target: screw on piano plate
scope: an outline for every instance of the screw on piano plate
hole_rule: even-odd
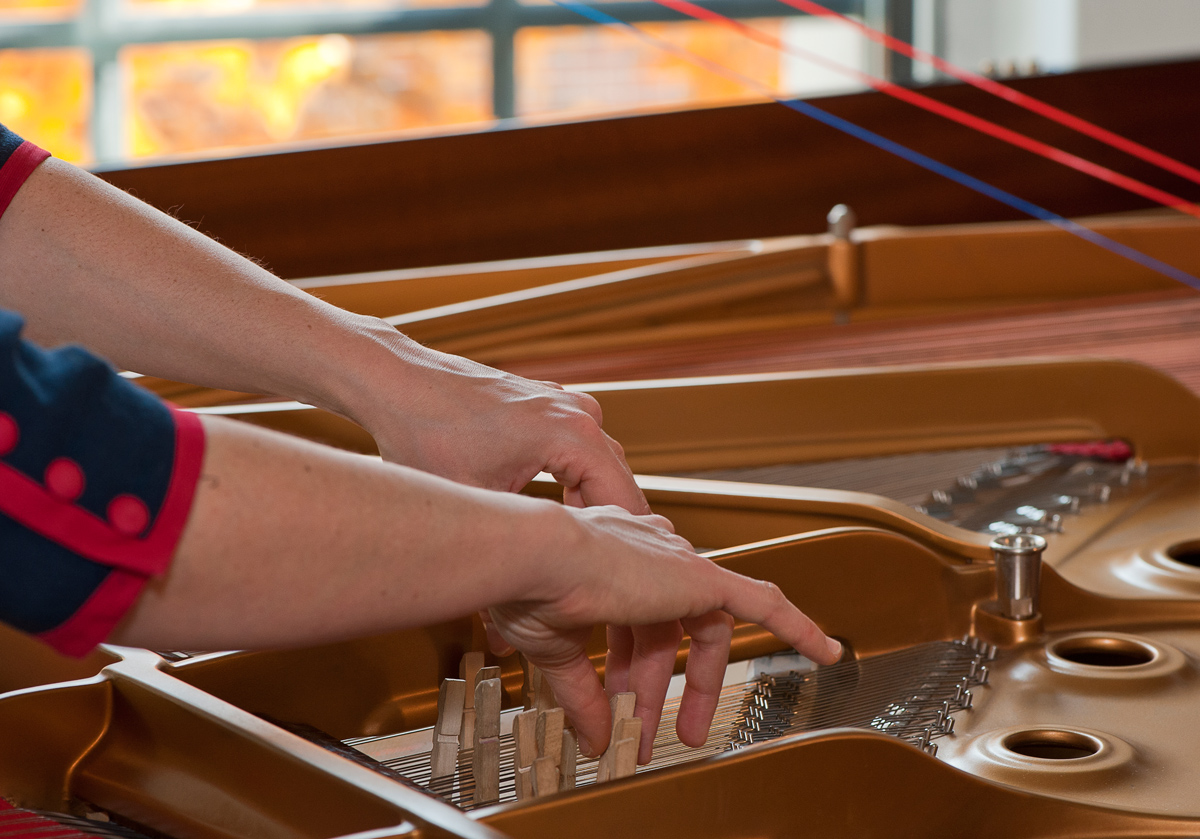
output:
[[[977,676],[978,685],[986,685],[988,681],[989,669],[985,664],[984,666],[980,667]]]
[[[852,209],[844,204],[838,204],[831,209],[827,215],[828,232],[837,239],[848,240],[857,223],[856,215]]]
[[[971,690],[965,690],[963,696],[963,705],[964,709],[971,709],[973,702],[973,695]]]
[[[1001,616],[1011,620],[1029,620],[1039,615],[1042,555],[1047,543],[1045,539],[1035,534],[1001,535],[990,542],[996,569],[996,597]]]

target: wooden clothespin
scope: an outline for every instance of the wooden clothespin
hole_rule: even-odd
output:
[[[618,777],[615,773],[615,762],[618,750],[616,747],[623,732],[621,723],[626,720],[633,719],[633,715],[636,705],[636,692],[623,692],[612,696],[610,700],[613,723],[609,746],[598,760],[596,782],[600,783]],[[634,758],[636,767],[636,748]],[[638,723],[640,737],[640,719]]]
[[[475,651],[466,653],[460,662],[459,677],[466,685],[466,696],[460,733],[460,748],[464,750],[473,747],[475,722],[476,715],[474,700],[474,689],[478,672],[485,666],[484,652]]]
[[[501,683],[499,678],[481,679],[475,688],[475,709],[476,713],[472,765],[475,785],[473,799],[476,804],[493,803],[499,801],[499,776]]]
[[[444,679],[439,690],[437,717],[431,754],[431,780],[451,776],[456,772],[460,741],[460,735],[466,696],[466,682],[458,679]]]
[[[562,708],[554,708],[547,711],[528,710],[522,715],[533,715],[536,719],[536,746],[537,758],[533,764],[533,772],[532,787],[533,795],[538,797],[551,794],[559,789],[559,774],[562,757],[563,726],[565,717]]]
[[[642,720],[636,717],[631,717],[623,720],[617,724],[614,734],[614,741],[610,748],[613,753],[611,768],[613,778],[627,777],[635,774],[641,736]]]
[[[533,797],[533,780],[531,769],[537,757],[536,727],[538,714],[533,709],[519,713],[514,717],[512,730],[515,748],[514,755],[514,776],[518,801]]]
[[[537,753],[538,757],[547,757],[552,759],[557,768],[561,763],[562,740],[564,731],[565,714],[562,708],[553,708],[548,710],[537,713],[536,734]]]
[[[578,741],[575,732],[570,729],[564,729],[562,736],[560,766],[560,777],[559,786],[560,790],[574,789],[576,784],[576,771],[578,755]]]
[[[522,692],[525,708],[543,711],[551,709],[558,706],[552,687],[544,680],[542,672],[522,655],[520,659],[524,676],[524,683]]]
[[[534,797],[541,797],[555,793],[559,790],[559,770],[557,764],[557,758],[548,756],[536,759],[532,769],[532,792]]]

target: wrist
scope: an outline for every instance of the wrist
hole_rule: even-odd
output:
[[[382,411],[380,406],[386,402],[385,391],[395,386],[403,375],[406,357],[421,347],[378,318],[339,312],[331,324],[326,337],[310,343],[311,353],[307,364],[297,367],[305,372],[303,380],[296,382],[292,394],[297,399],[348,418],[371,431]]]

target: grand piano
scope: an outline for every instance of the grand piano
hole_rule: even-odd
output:
[[[839,665],[813,669],[755,626],[738,625],[721,711],[705,748],[683,751],[664,724],[654,761],[631,777],[595,784],[596,768],[583,761],[577,789],[517,803],[511,772],[511,718],[523,702],[522,669],[514,658],[496,661],[502,686],[500,802],[477,807],[462,795],[473,781],[465,752],[451,788],[431,783],[429,759],[441,680],[456,676],[463,653],[483,648],[482,627],[472,619],[313,649],[252,652],[145,651],[106,646],[82,662],[64,662],[30,640],[6,631],[0,685],[0,793],[16,810],[0,811],[0,825],[47,836],[306,837],[778,836],[1189,836],[1200,832],[1200,812],[1190,786],[1199,744],[1191,724],[1200,644],[1200,533],[1193,532],[1200,473],[1200,402],[1191,390],[1161,373],[1124,361],[1075,360],[917,364],[904,368],[743,374],[731,377],[591,384],[653,505],[717,563],[774,582],[851,651]],[[1019,240],[1036,249],[1041,233],[1031,228],[875,231],[847,238],[822,230],[829,205],[853,203],[865,224],[1000,221],[961,196],[926,204],[844,190],[819,196],[820,215],[780,230],[776,212],[742,220],[754,230],[703,229],[703,214],[689,207],[655,231],[616,199],[606,211],[627,218],[608,232],[568,231],[547,216],[547,236],[487,236],[447,257],[430,238],[404,254],[382,246],[392,216],[365,202],[362,236],[338,255],[330,237],[288,244],[288,217],[257,226],[245,193],[238,213],[204,215],[238,249],[263,255],[290,277],[326,276],[308,288],[357,292],[361,305],[393,306],[386,283],[429,290],[417,307],[389,312],[410,329],[465,323],[481,349],[519,347],[509,358],[538,361],[537,342],[570,339],[578,329],[486,342],[518,312],[584,312],[597,275],[633,281],[623,310],[594,330],[579,357],[603,356],[605,333],[633,352],[656,346],[633,304],[697,291],[725,293],[742,270],[768,278],[745,317],[769,317],[771,294],[801,292],[790,315],[829,330],[985,312],[1005,294],[953,296],[962,283],[944,283],[922,298],[919,270],[896,284],[901,299],[881,302],[887,248],[924,248],[933,267],[949,242],[966,242],[978,268]],[[1143,303],[1186,305],[1190,298],[1135,272],[1114,271],[1098,291],[1085,282],[1098,270],[1067,251],[1050,272],[1017,285],[1007,304],[1049,307]],[[147,383],[200,408],[371,453],[363,431],[309,407]],[[154,183],[212,197],[216,167],[279,175],[290,161],[266,159],[111,173],[109,178],[155,200]],[[1160,67],[1023,81],[1051,99],[1057,82],[1084,112],[1098,78],[1128,86],[1132,133],[1153,101],[1134,94]],[[1150,216],[1103,221],[1183,260],[1196,259],[1191,223]],[[663,117],[665,127],[709,125],[710,140],[776,117],[747,108]],[[1039,592],[1015,584],[1006,537],[1021,537],[1042,563]],[[1111,196],[1069,189],[1079,214],[1136,211]],[[438,153],[427,147],[330,151],[343,162]],[[721,328],[700,306],[666,308],[691,328]],[[794,285],[772,291],[765,266],[782,264]],[[567,251],[609,252],[567,259],[548,256],[556,234]],[[631,128],[598,123],[545,130],[620,132]],[[849,110],[885,107],[868,95],[834,105]],[[280,200],[295,222],[315,206]],[[504,150],[521,137],[484,138]],[[528,491],[551,495],[552,484],[538,480]],[[345,278],[361,271],[410,274]],[[1179,64],[1174,80],[1200,68]],[[1047,290],[1044,275],[1066,278]]]

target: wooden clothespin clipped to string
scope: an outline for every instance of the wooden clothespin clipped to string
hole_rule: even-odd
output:
[[[524,676],[523,691],[524,705],[526,709],[535,709],[539,711],[546,711],[558,706],[555,696],[551,687],[544,679],[541,670],[521,655],[520,659]]]
[[[562,762],[563,742],[565,715],[562,708],[552,708],[545,711],[536,712],[536,743],[538,756],[533,765],[533,793],[535,797],[542,797],[560,790],[560,769]]]
[[[576,785],[576,772],[578,756],[578,740],[575,732],[569,728],[563,730],[561,748],[559,790],[565,790],[574,789]]]
[[[479,804],[499,802],[500,713],[501,703],[501,680],[497,677],[480,679],[475,687],[475,724],[472,763],[474,786],[473,802]]]
[[[460,732],[460,748],[464,750],[473,748],[476,713],[475,709],[474,690],[477,681],[476,676],[485,665],[484,652],[475,651],[466,653],[461,660],[459,670],[459,678],[465,683],[466,689],[465,701]]]
[[[609,746],[601,756],[598,763],[596,781],[598,783],[634,774],[636,770],[636,763],[641,731],[641,719],[633,716],[636,705],[636,692],[622,692],[611,697],[610,702],[613,723]]]
[[[525,800],[533,797],[533,783],[532,768],[537,758],[537,747],[536,730],[538,713],[534,710],[527,710],[517,714],[513,719],[514,759],[514,778],[517,800]]]
[[[444,679],[440,686],[437,710],[437,720],[435,728],[431,754],[431,780],[453,776],[456,770],[460,745],[460,736],[463,719],[466,696],[466,682],[459,679]]]

